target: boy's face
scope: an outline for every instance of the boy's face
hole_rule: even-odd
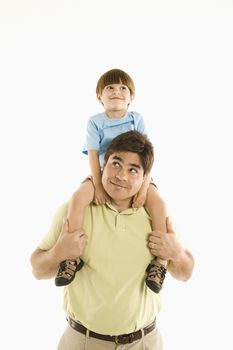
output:
[[[124,202],[131,203],[132,198],[139,190],[144,180],[144,172],[139,155],[137,153],[129,152],[114,152],[108,159],[103,169],[102,182],[104,189],[113,200],[119,202],[119,201]]]
[[[97,96],[98,100],[101,102],[104,107],[106,112],[126,112],[130,103],[131,103],[133,97],[131,96],[129,88],[125,85],[121,84],[111,84],[106,86],[105,86],[103,90],[101,95]]]

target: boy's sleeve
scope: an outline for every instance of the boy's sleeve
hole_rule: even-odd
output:
[[[85,154],[88,154],[88,150],[94,150],[99,151],[99,149],[100,137],[98,128],[94,121],[91,119],[90,118],[87,124],[86,137],[86,139],[85,144],[82,152]]]
[[[42,240],[39,245],[40,250],[48,250],[52,248],[55,244],[61,232],[62,227],[63,223],[63,219],[66,218],[68,210],[68,206],[69,202],[65,203],[59,207],[55,214],[53,219],[49,230]]]
[[[137,113],[135,113],[134,118],[135,125],[135,129],[139,132],[143,134],[147,134],[147,133],[144,121],[141,115]]]

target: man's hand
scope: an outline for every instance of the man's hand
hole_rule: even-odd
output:
[[[183,249],[176,237],[176,235],[172,226],[171,220],[167,216],[166,221],[167,232],[163,232],[156,230],[152,231],[152,232],[149,238],[149,247],[153,255],[158,257],[164,260],[176,260],[180,253],[182,253]]]
[[[38,279],[45,279],[53,277],[57,274],[58,268],[60,263],[65,260],[74,260],[82,255],[86,246],[87,242],[87,237],[84,230],[80,229],[73,232],[69,234],[69,226],[67,218],[63,223],[62,229],[59,237],[57,241],[53,247],[49,250],[42,250],[38,248],[32,253],[31,260],[32,268],[34,276]]]
[[[71,260],[75,259],[83,254],[85,248],[87,243],[87,235],[86,235],[84,230],[82,229],[75,230],[74,232],[70,233],[69,230],[69,224],[68,219],[65,219],[62,228],[61,233],[54,247],[54,250],[56,255],[59,259],[59,261],[67,260]]]

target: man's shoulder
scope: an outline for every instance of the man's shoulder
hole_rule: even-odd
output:
[[[55,214],[56,217],[62,217],[62,218],[67,214],[69,205],[71,201],[71,199],[69,199],[58,206]]]

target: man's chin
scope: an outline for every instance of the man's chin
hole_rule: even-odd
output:
[[[127,201],[131,202],[132,198],[132,196],[125,196],[125,195],[118,192],[119,193],[114,193],[116,192],[109,194],[113,201],[118,202],[125,202],[123,201],[127,202]]]

